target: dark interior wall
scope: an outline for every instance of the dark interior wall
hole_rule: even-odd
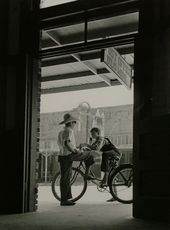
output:
[[[29,206],[26,204],[29,200],[25,198],[29,195],[26,188],[30,188],[30,172],[26,166],[30,164],[29,160],[31,156],[31,150],[35,150],[35,143],[32,147],[31,137],[32,127],[30,122],[32,118],[32,109],[34,113],[38,106],[35,109],[35,104],[33,100],[33,94],[36,95],[37,91],[33,90],[32,85],[38,86],[38,81],[33,83],[33,75],[36,80],[37,76],[38,64],[36,56],[35,48],[37,45],[35,37],[38,33],[33,33],[33,26],[31,30],[30,14],[32,13],[33,1],[29,0],[8,0],[10,1],[2,0],[0,2],[0,24],[2,31],[0,38],[0,90],[0,139],[1,143],[0,158],[0,172],[1,178],[0,201],[0,213],[14,213],[27,211]],[[36,45],[30,42],[31,35],[36,44]],[[32,106],[34,103],[34,109]]]
[[[0,138],[1,142],[1,152],[0,171],[2,176],[1,179],[1,184],[2,188],[0,193],[1,205],[1,212],[8,212],[11,205],[11,212],[23,209],[22,205],[23,191],[23,164],[21,164],[24,159],[24,148],[23,144],[24,132],[24,103],[25,96],[22,91],[25,91],[25,87],[24,76],[20,81],[19,76],[22,76],[25,63],[24,64],[24,59],[21,58],[19,54],[19,38],[18,40],[19,32],[19,23],[18,18],[14,17],[12,23],[9,17],[10,6],[10,2],[6,1],[1,1],[0,13],[1,17],[1,26],[3,32],[1,38],[0,46],[1,54],[1,63],[0,61],[1,69],[0,73],[1,75],[0,82],[1,80],[1,98],[0,96],[1,108],[0,112],[1,120],[1,134]],[[15,30],[13,34],[11,34],[12,24],[15,25]],[[5,202],[8,201],[9,207]],[[17,17],[19,13],[17,10]]]
[[[169,28],[170,6],[170,0],[161,0],[153,1],[141,0],[140,3],[139,28],[139,33],[136,39],[135,50],[135,69],[134,92],[134,160],[134,198],[133,213],[134,217],[147,219],[166,220],[170,220],[170,192],[169,188],[170,176],[170,144],[169,140],[170,136],[170,79],[169,75],[170,71],[170,32]]]

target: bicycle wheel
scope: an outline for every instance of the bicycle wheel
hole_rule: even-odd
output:
[[[85,178],[84,179],[84,174],[80,170],[76,168],[72,168],[72,173],[71,182],[72,201],[76,201],[80,199],[84,194],[87,188],[87,182]],[[54,177],[51,184],[52,192],[55,198],[60,201],[61,200],[60,191],[60,181],[61,175],[59,171]]]
[[[126,165],[121,165],[111,174],[109,182],[109,187],[111,195],[118,201],[122,203],[129,204],[133,202],[133,166],[129,164],[124,164]]]

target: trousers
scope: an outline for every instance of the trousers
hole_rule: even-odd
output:
[[[110,168],[110,160],[113,159],[117,158],[119,159],[121,158],[121,154],[120,152],[119,157],[115,152],[114,150],[110,150],[110,151],[103,152],[102,155],[101,170],[101,171],[105,172],[109,172]]]
[[[67,201],[67,200],[72,198],[70,180],[71,180],[72,170],[72,165],[73,161],[84,161],[86,166],[86,168],[93,164],[94,164],[94,159],[90,152],[88,151],[84,151],[86,152],[75,154],[71,153],[70,155],[64,156],[59,156],[60,170],[61,173],[60,184],[61,202]]]

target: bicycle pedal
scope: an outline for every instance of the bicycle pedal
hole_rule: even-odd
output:
[[[103,188],[105,188],[109,185],[105,184],[102,184],[98,187]]]

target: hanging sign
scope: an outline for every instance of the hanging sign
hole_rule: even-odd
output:
[[[105,63],[106,68],[110,70],[109,71],[113,72],[116,78],[129,89],[131,88],[132,82],[132,69],[131,67],[123,58],[113,47],[110,47],[105,49],[104,48],[102,56],[101,61]]]

